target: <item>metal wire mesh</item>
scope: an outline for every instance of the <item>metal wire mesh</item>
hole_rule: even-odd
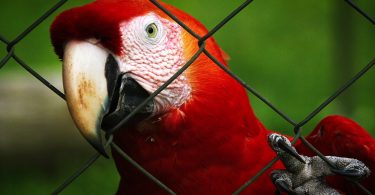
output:
[[[314,147],[301,135],[302,127],[305,125],[328,105],[373,67],[375,63],[375,58],[359,71],[358,73],[345,83],[300,122],[296,122],[275,106],[263,96],[250,86],[246,84],[243,80],[222,64],[212,55],[205,48],[205,41],[212,36],[234,17],[250,4],[252,0],[245,1],[233,11],[205,35],[201,37],[155,0],[150,0],[154,5],[160,9],[194,37],[198,40],[199,49],[187,62],[182,68],[175,73],[172,77],[153,93],[131,113],[112,129],[107,132],[107,142],[105,146],[107,148],[110,146],[120,154],[125,159],[156,184],[170,194],[176,194],[174,191],[148,172],[123,151],[114,143],[112,134],[116,131],[128,121],[148,103],[171,83],[181,74],[201,55],[205,55],[209,58],[219,67],[241,84],[244,88],[267,105],[294,128],[294,134],[293,145],[299,139],[307,146],[331,166],[334,167],[332,163]],[[48,10],[39,18],[21,33],[14,40],[9,40],[0,34],[0,41],[6,45],[7,53],[0,61],[0,69],[12,58],[21,66],[53,92],[65,100],[65,95],[35,71],[16,55],[15,48],[19,42],[23,40],[30,33],[59,8],[69,0],[61,0]],[[100,153],[96,153],[73,174],[52,192],[52,194],[57,194],[63,190],[92,165],[100,157]],[[262,169],[236,190],[233,194],[239,194],[250,185],[256,181],[258,177],[265,173],[272,165],[278,161],[277,157],[271,161]],[[350,0],[345,0],[349,5],[370,22],[375,25],[375,20]],[[372,194],[367,189],[357,182],[353,182],[366,194]]]

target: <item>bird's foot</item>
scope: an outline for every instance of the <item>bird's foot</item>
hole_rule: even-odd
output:
[[[331,156],[327,156],[323,159],[318,156],[311,157],[300,155],[297,152],[286,137],[278,134],[271,134],[268,138],[269,145],[277,154],[287,170],[276,170],[271,173],[271,179],[277,189],[278,193],[283,192],[290,194],[340,194],[336,190],[326,184],[324,178],[330,175],[341,175],[357,181],[369,175],[370,171],[365,165],[365,164],[358,160],[350,158]],[[333,169],[331,165],[335,166]],[[327,158],[329,162],[326,162]]]

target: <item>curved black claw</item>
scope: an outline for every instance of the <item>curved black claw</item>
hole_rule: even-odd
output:
[[[301,162],[301,163],[306,164],[306,162],[295,150],[281,139],[280,138],[277,142],[279,148],[283,149],[283,150],[289,154],[294,157]]]

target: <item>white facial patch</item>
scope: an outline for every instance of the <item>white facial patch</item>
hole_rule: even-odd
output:
[[[122,23],[120,27],[121,29],[123,45],[123,54],[119,60],[119,64],[121,72],[126,73],[138,82],[144,89],[150,93],[155,91],[171,77],[186,63],[183,54],[183,44],[181,36],[181,27],[177,24],[162,18],[153,13],[134,18],[129,22]],[[190,96],[191,88],[187,81],[186,77],[182,74],[158,95],[155,98],[155,113],[158,114],[165,112],[173,108],[177,108],[183,104]]]

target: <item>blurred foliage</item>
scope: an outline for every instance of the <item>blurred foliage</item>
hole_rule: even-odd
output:
[[[300,121],[343,84],[336,80],[348,80],[351,76],[343,75],[336,59],[348,57],[337,54],[337,33],[353,30],[353,44],[348,46],[353,50],[352,57],[353,63],[350,69],[353,75],[368,63],[374,57],[375,29],[371,24],[353,10],[346,6],[347,14],[352,15],[353,25],[349,28],[337,29],[337,18],[335,14],[339,4],[344,4],[343,0],[321,1],[293,1],[289,0],[279,1],[264,0],[254,2],[218,32],[214,36],[221,47],[231,56],[230,65],[233,71],[293,119]],[[340,114],[354,119],[374,134],[375,128],[375,109],[374,70],[371,70],[362,78],[304,127],[306,134],[325,116],[333,114]],[[10,167],[6,170],[2,168],[0,177],[1,183],[0,194],[43,194],[48,193],[73,171],[77,169],[80,163],[72,163],[68,157],[54,170],[54,174],[48,174],[48,171]],[[71,0],[60,9],[16,46],[16,53],[36,70],[61,71],[61,65],[54,53],[50,43],[49,34],[49,27],[54,17],[63,10],[90,2],[86,0],[75,1]],[[0,0],[0,33],[10,40],[14,38],[48,9],[57,1],[35,0],[31,1],[21,0]],[[118,176],[112,163],[100,161],[91,168],[63,193],[66,194],[113,194],[117,188]],[[184,1],[168,0],[167,2],[193,15],[210,29],[234,9],[243,2],[239,0],[227,1]],[[292,126],[285,121],[263,103],[250,95],[255,112],[268,128],[291,134]],[[371,15],[375,16],[375,1],[367,0],[355,1]],[[0,75],[22,71],[16,63],[12,60],[0,71]],[[345,112],[345,97],[350,97],[354,103],[354,109],[350,112]],[[5,46],[0,46],[0,56],[6,56]],[[86,156],[81,156],[84,161]]]
[[[65,157],[54,169],[49,172],[45,170],[21,168],[14,170],[12,169],[2,170],[1,181],[1,187],[0,192],[5,195],[22,194],[49,194],[57,187],[86,161],[86,157],[82,158],[78,161],[70,161],[69,157]],[[62,194],[116,194],[119,178],[114,164],[106,159],[101,158],[78,178],[74,182],[74,183],[64,190]]]

